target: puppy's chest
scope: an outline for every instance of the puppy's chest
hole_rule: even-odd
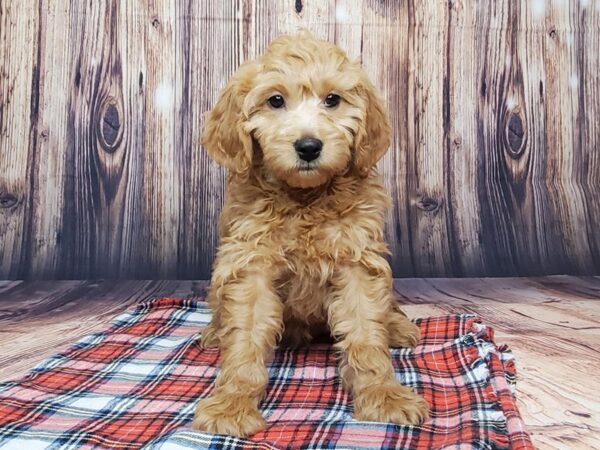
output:
[[[340,255],[344,253],[343,244],[336,237],[341,231],[343,225],[341,221],[323,217],[300,216],[288,220],[286,227],[277,233],[276,241],[285,260],[282,265],[284,269],[280,274],[278,282],[282,284],[279,291],[287,306],[294,314],[307,320],[321,320],[325,317],[324,304],[327,281],[331,279],[335,268],[341,261]]]
[[[337,215],[316,211],[315,212],[303,213],[292,215],[285,220],[283,226],[278,229],[274,236],[276,242],[287,261],[297,267],[316,264],[322,264],[326,262],[336,262],[348,253],[348,220]]]

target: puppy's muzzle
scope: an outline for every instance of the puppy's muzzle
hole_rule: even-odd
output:
[[[301,138],[294,143],[294,147],[300,159],[307,162],[310,162],[318,158],[322,149],[322,141],[318,139],[314,138]]]

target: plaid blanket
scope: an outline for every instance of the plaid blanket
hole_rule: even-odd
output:
[[[473,315],[458,315],[417,320],[424,338],[416,349],[391,349],[398,379],[423,394],[431,406],[431,418],[420,427],[356,421],[352,419],[352,401],[340,384],[335,355],[331,345],[321,344],[297,351],[278,349],[269,367],[269,386],[260,407],[268,422],[268,428],[247,439],[191,431],[190,426],[196,401],[210,393],[218,368],[219,351],[201,350],[195,342],[200,330],[211,318],[206,303],[200,301],[164,298],[141,304],[137,308],[118,317],[102,331],[85,337],[67,350],[46,360],[21,380],[0,384],[0,449],[34,450],[43,448],[154,449],[375,449],[407,448],[430,449],[531,449],[532,445],[516,406],[514,396],[515,371],[513,357],[508,349],[494,345],[492,330]]]

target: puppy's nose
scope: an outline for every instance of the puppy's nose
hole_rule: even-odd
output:
[[[301,138],[294,143],[294,147],[299,157],[304,161],[309,162],[315,160],[319,155],[321,151],[322,147],[322,141],[318,139],[314,138]]]

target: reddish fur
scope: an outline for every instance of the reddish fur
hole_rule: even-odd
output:
[[[330,331],[341,354],[341,373],[345,386],[353,392],[356,418],[416,424],[427,416],[427,403],[395,379],[388,345],[415,346],[419,338],[418,330],[399,309],[392,296],[392,279],[383,232],[384,212],[391,202],[376,174],[375,165],[388,148],[391,137],[388,116],[373,87],[358,64],[350,62],[338,47],[306,35],[281,37],[272,43],[264,56],[239,68],[208,117],[203,142],[213,158],[230,169],[228,192],[220,223],[221,240],[213,272],[208,300],[214,312],[213,322],[203,331],[202,345],[222,347],[222,367],[212,396],[198,403],[193,426],[200,430],[246,436],[265,426],[257,407],[268,379],[264,362],[281,336],[288,345],[307,344],[317,332]],[[300,172],[293,142],[308,134],[324,141],[323,153],[312,171]],[[273,111],[265,102],[275,92],[286,96],[286,109]],[[339,107],[329,110],[320,101],[332,91],[344,98]]]

